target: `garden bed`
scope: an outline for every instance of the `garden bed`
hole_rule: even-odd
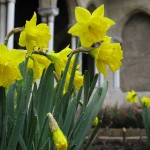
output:
[[[112,140],[108,141],[108,140],[104,142],[105,141],[99,140],[95,140],[90,146],[88,149],[89,150],[150,150],[150,147],[148,147],[147,142],[143,141],[138,142],[140,141],[138,140],[135,142],[128,141],[128,142],[123,144],[121,141],[116,140]]]
[[[100,129],[95,138],[92,142],[88,150],[149,150],[150,148],[147,143],[147,139],[146,134],[144,129],[140,129],[128,128],[130,129],[123,128],[119,129],[109,128],[102,128],[104,129]],[[89,133],[89,134],[91,133],[93,129],[91,129]],[[87,141],[88,139],[88,134],[86,139]]]
[[[112,107],[108,106],[102,109],[99,114],[98,117],[102,122],[101,127],[95,138],[90,145],[89,149],[87,150],[150,150],[150,147],[148,146],[146,133],[145,131],[141,113],[141,107],[137,105],[133,105],[131,106],[123,106],[119,108],[116,106]],[[86,138],[85,143],[88,140],[89,134],[90,136],[94,128],[92,128],[89,132]]]

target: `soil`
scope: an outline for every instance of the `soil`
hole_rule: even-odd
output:
[[[148,146],[146,141],[138,141],[131,143],[132,142],[127,142],[123,144],[123,143],[119,141],[115,141],[115,140],[113,141],[104,141],[106,142],[95,141],[92,143],[91,144],[89,148],[87,149],[90,150],[150,150],[150,147]]]

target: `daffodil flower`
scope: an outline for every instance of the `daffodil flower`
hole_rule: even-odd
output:
[[[106,17],[104,17],[104,5],[100,5],[92,14],[86,9],[81,7],[76,7],[75,12],[75,14],[77,22],[74,26],[69,29],[68,33],[74,35],[72,36],[76,36],[80,37],[80,39],[82,47],[83,47],[87,48],[92,46],[92,44],[99,42],[105,37],[106,33],[106,32],[111,26],[115,24],[115,22],[110,19]]]
[[[81,72],[77,70],[76,70],[74,79],[73,83],[76,90],[79,91],[80,88],[83,84],[83,76]],[[71,73],[68,72],[67,74],[65,86],[65,91],[67,91],[69,83]]]
[[[19,68],[19,64],[25,60],[25,52],[20,50],[17,50],[13,49],[9,51],[5,45],[1,44],[0,45],[0,86],[7,88],[10,85],[16,80],[21,80],[22,78]]]
[[[25,27],[23,31],[21,32],[19,40],[19,45],[23,47],[26,47],[27,48],[27,52],[30,54],[31,54],[33,50],[48,50],[48,43],[51,37],[50,32],[49,34],[50,27],[46,24],[42,23],[38,25],[36,25],[37,20],[37,16],[35,12],[34,14],[30,21],[26,21]]]
[[[150,108],[150,98],[143,96],[145,97],[142,97],[141,101],[142,105],[143,105],[148,108],[149,106]]]
[[[77,70],[76,69],[74,81],[74,85],[77,91],[79,91],[80,88],[83,84],[83,76],[81,72]]]
[[[48,69],[46,68],[50,65],[51,61],[46,57],[42,55],[37,54],[33,54],[29,57],[27,69],[28,71],[31,67],[33,70],[33,79],[35,82],[37,78],[38,79],[41,78],[43,70],[46,69]]]
[[[133,90],[129,92],[128,93],[126,97],[127,101],[131,103],[137,103],[138,101],[138,94]]]
[[[58,77],[60,78],[61,76],[62,71],[64,71],[64,67],[65,68],[68,57],[68,56],[72,51],[73,50],[68,47],[70,46],[67,46],[67,47],[60,51],[61,52],[56,53],[53,51],[52,51],[47,55],[50,60],[54,63],[55,70]]]
[[[106,36],[103,41],[98,48],[96,48],[90,51],[89,54],[94,57],[96,62],[96,66],[99,72],[100,72],[104,75],[107,75],[107,70],[106,66],[108,65],[113,72],[117,71],[121,66],[122,64],[121,60],[123,59],[123,51],[121,49],[120,43],[111,43],[111,38]]]
[[[76,68],[74,80],[73,84],[74,84],[76,90],[78,91],[83,84],[83,78],[82,71],[81,73],[78,69],[80,68],[81,64],[82,63],[79,63]],[[73,57],[70,62],[67,74],[65,86],[65,91],[67,91],[70,79],[70,75],[71,75],[74,62],[75,58],[76,57]],[[64,68],[63,69],[64,71]]]

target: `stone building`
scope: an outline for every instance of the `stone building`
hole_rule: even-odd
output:
[[[76,6],[81,6],[88,9],[92,12],[95,8],[104,3],[105,9],[105,16],[110,18],[116,22],[115,26],[114,26],[109,30],[107,35],[111,36],[114,42],[119,42],[122,44],[122,48],[124,52],[124,57],[123,64],[119,71],[115,73],[109,72],[108,76],[104,78],[100,73],[100,79],[97,85],[98,86],[102,83],[105,78],[109,81],[109,89],[105,103],[106,104],[116,104],[120,105],[125,103],[125,96],[127,91],[133,89],[141,93],[141,95],[150,96],[150,45],[149,47],[150,39],[150,0],[38,0],[19,0],[0,0],[0,42],[2,43],[5,36],[13,27],[23,26],[25,24],[25,20],[29,20],[32,16],[34,11],[36,11],[38,15],[38,22],[44,22],[48,23],[51,28],[51,33],[54,39],[49,45],[49,50],[53,49],[59,51],[71,42],[71,48],[76,49],[77,39],[78,38],[69,36],[67,33],[68,30],[75,22],[74,10]],[[95,65],[93,61],[89,56],[84,55],[79,59],[84,60],[82,66],[82,70],[88,69],[92,77],[95,71],[96,73]],[[19,47],[17,42],[18,36],[17,33],[14,38],[11,38],[8,44],[9,48],[13,47],[13,45],[17,48]]]

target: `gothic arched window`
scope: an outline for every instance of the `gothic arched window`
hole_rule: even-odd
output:
[[[124,54],[123,65],[120,71],[121,75],[121,89],[126,92],[127,91],[133,89],[137,91],[150,91],[150,42],[150,16],[146,14],[141,12],[134,15],[128,20],[124,27],[123,34],[123,38],[122,49],[124,50]]]

